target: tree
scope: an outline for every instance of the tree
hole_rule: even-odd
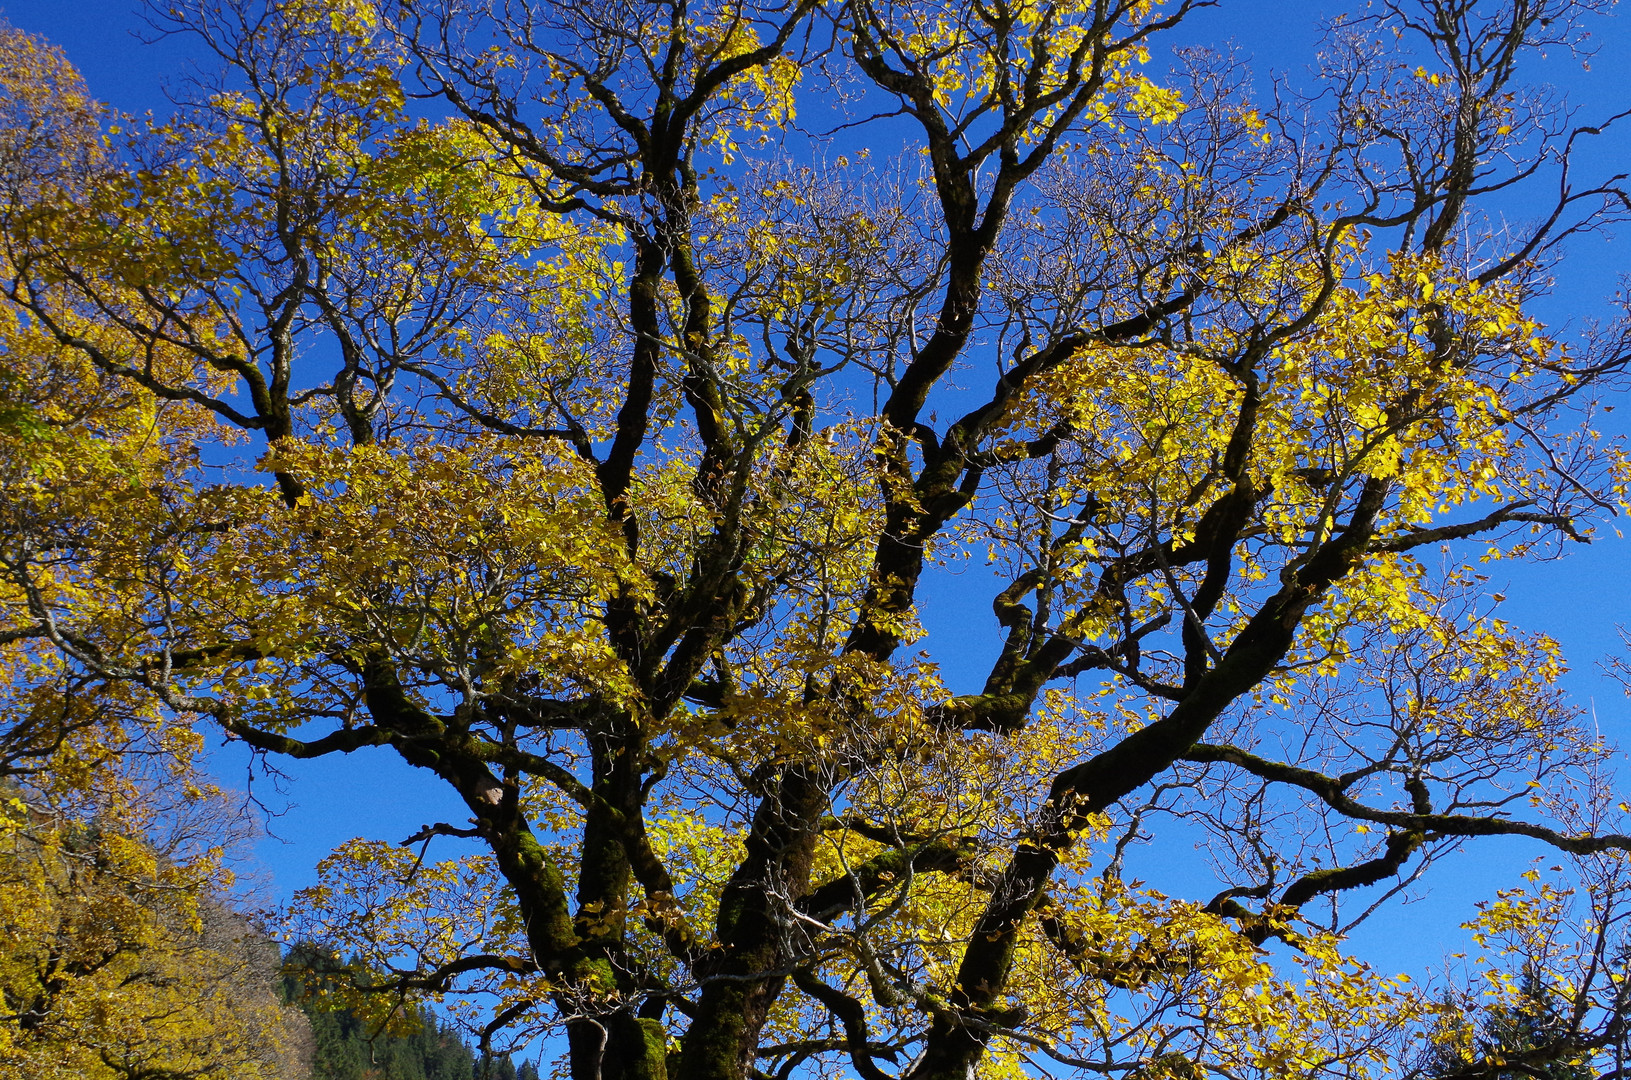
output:
[[[277,948],[219,899],[221,822],[220,809],[200,792],[167,809],[127,780],[123,801],[102,796],[96,816],[42,798],[42,792],[8,783],[0,836],[0,1064],[9,1074],[41,1080],[186,1080],[205,1076],[249,1080],[305,1080],[304,1027],[272,995]]]
[[[1169,75],[1144,64],[1193,4],[905,1],[491,4],[458,0],[177,0],[152,15],[221,62],[168,122],[149,128],[92,111],[59,59],[35,49],[8,84],[3,293],[20,334],[211,447],[251,439],[263,473],[218,471],[175,438],[139,484],[91,468],[8,479],[7,638],[49,658],[80,697],[225,734],[275,761],[387,748],[457,792],[471,820],[430,823],[403,843],[361,838],[326,859],[301,928],[391,974],[369,993],[455,994],[483,1045],[562,1027],[573,1077],[784,1077],[848,1067],[867,1080],[1014,1075],[1055,1064],[1133,1077],[1367,1075],[1407,1059],[1440,1017],[1436,999],[1342,955],[1340,933],[1469,837],[1516,833],[1573,858],[1586,892],[1580,1045],[1613,1039],[1624,1004],[1596,957],[1620,924],[1622,853],[1605,755],[1560,697],[1557,646],[1503,622],[1484,593],[1477,560],[1544,554],[1580,539],[1625,496],[1625,458],[1591,429],[1590,405],[1624,370],[1623,328],[1610,319],[1567,341],[1531,313],[1568,238],[1624,216],[1618,181],[1581,182],[1572,152],[1595,135],[1518,77],[1532,54],[1579,47],[1595,2],[1396,3],[1332,27],[1314,97],[1256,99],[1231,57],[1189,50]],[[1206,832],[1217,895],[1174,899],[1136,880],[1141,845],[1186,824]],[[1545,892],[1506,895],[1485,930],[1533,936],[1545,922]],[[854,122],[899,153],[837,155],[818,132]],[[984,592],[996,619],[991,647],[960,631],[962,595]],[[69,137],[24,138],[59,115],[85,116]],[[1527,227],[1499,217],[1511,198],[1545,207]]]
[[[229,808],[192,762],[200,740],[191,718],[167,714],[146,694],[127,694],[106,683],[95,687],[19,614],[31,604],[71,609],[115,637],[132,629],[121,617],[121,601],[93,574],[67,570],[48,584],[21,571],[34,559],[54,560],[67,550],[100,551],[98,572],[119,575],[119,557],[75,525],[116,518],[133,493],[165,479],[198,429],[180,410],[161,415],[150,395],[130,391],[8,309],[0,318],[0,484],[4,484],[0,655],[0,1038],[0,1070],[38,1080],[182,1080],[203,1075],[253,1080],[302,1080],[303,1027],[271,996],[276,947],[226,904],[223,853],[234,837]],[[45,189],[71,198],[105,158],[96,108],[61,55],[7,28],[0,28],[7,206],[23,215]]]
[[[1445,1032],[1448,1038],[1430,1052],[1426,1074],[1436,1080],[1458,1077],[1489,1077],[1493,1080],[1514,1080],[1519,1077],[1535,1077],[1541,1080],[1593,1080],[1599,1072],[1572,1044],[1575,1026],[1567,1015],[1569,1003],[1533,969],[1525,971],[1510,1001],[1497,1002],[1486,1010],[1475,1037],[1462,1046],[1459,1032]],[[1447,1012],[1462,1013],[1453,1002],[1447,1002]]]
[[[134,492],[158,483],[191,454],[189,444],[212,438],[185,409],[160,409],[154,399],[104,375],[76,349],[64,347],[10,306],[0,319],[0,480],[6,492],[0,565],[5,575],[5,625],[0,630],[0,659],[6,678],[0,688],[0,777],[17,777],[50,794],[82,794],[94,786],[97,769],[125,758],[170,758],[182,765],[199,738],[188,722],[163,715],[145,694],[124,694],[106,684],[89,693],[85,673],[73,670],[20,613],[28,603],[73,605],[78,617],[102,623],[112,636],[127,632],[117,600],[88,575],[63,574],[47,587],[26,572],[30,560],[76,546],[107,551],[94,522],[118,518]],[[8,221],[46,222],[54,214],[45,193],[68,207],[87,195],[89,178],[106,165],[107,145],[97,131],[99,114],[73,70],[59,54],[6,27],[0,30],[0,105]]]

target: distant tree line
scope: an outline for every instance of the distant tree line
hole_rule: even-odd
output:
[[[508,1054],[484,1055],[464,1042],[455,1028],[426,1009],[407,1002],[388,1019],[369,1016],[354,1007],[335,1007],[335,999],[320,992],[320,983],[334,974],[330,955],[314,945],[301,944],[288,951],[279,984],[280,999],[298,1005],[309,1019],[312,1037],[311,1080],[539,1080],[539,1071],[531,1061],[516,1065]],[[342,966],[348,974],[368,974],[353,960]]]

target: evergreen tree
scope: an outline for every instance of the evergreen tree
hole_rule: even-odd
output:
[[[520,1080],[540,1078],[536,1066],[524,1066],[520,1076],[508,1055],[492,1055],[484,1067],[480,1055],[462,1040],[456,1028],[409,1002],[388,1025],[351,1007],[339,1006],[336,991],[347,985],[382,981],[357,960],[342,963],[316,946],[304,943],[292,947],[285,961],[281,990],[284,1000],[298,1004],[310,1018],[314,1042],[312,1080]]]
[[[478,1062],[476,1074],[478,1080],[519,1080],[516,1067],[507,1054],[491,1055]]]
[[[1526,969],[1515,1001],[1488,1007],[1470,1048],[1449,1044],[1434,1045],[1423,1072],[1432,1080],[1593,1080],[1596,1074],[1589,1061],[1589,1055],[1576,1045],[1566,1003],[1533,968]]]

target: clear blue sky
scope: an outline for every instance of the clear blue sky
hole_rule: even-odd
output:
[[[279,898],[313,880],[312,864],[339,842],[358,835],[400,840],[430,820],[461,821],[467,814],[442,785],[422,779],[387,752],[376,749],[352,757],[296,764],[282,794],[269,778],[256,779],[255,792],[271,807],[288,809],[269,824],[276,837],[260,843],[257,853]],[[1493,567],[1490,590],[1507,592],[1507,616],[1524,628],[1546,631],[1561,641],[1575,669],[1569,686],[1582,707],[1594,708],[1603,733],[1622,744],[1631,743],[1631,711],[1618,687],[1595,672],[1595,661],[1619,648],[1615,624],[1631,621],[1631,547],[1614,537],[1612,522],[1590,549],[1575,549],[1559,564]],[[169,107],[162,88],[185,77],[190,46],[184,39],[142,43],[144,28],[135,0],[11,0],[3,9],[11,24],[62,45],[99,98],[124,111],[164,113]],[[1400,935],[1398,921],[1387,920],[1387,939],[1360,934],[1358,944],[1383,968],[1417,971],[1443,954],[1445,935],[1470,914],[1468,904],[1514,876],[1512,865],[1546,853],[1537,843],[1505,838],[1476,846],[1476,854],[1441,866],[1430,897],[1406,923],[1417,931]],[[1223,0],[1216,8],[1197,12],[1184,29],[1184,41],[1211,44],[1233,41],[1263,69],[1298,72],[1313,56],[1315,25],[1322,13],[1343,10],[1340,4],[1301,5],[1273,0]],[[1600,117],[1631,107],[1631,32],[1609,20],[1599,35],[1601,50],[1586,73],[1577,60],[1553,57],[1547,77],[1568,84],[1585,117]],[[1623,253],[1631,243],[1629,232],[1622,238],[1585,241],[1572,251],[1566,279],[1543,313],[1554,322],[1601,310],[1602,298],[1630,266]],[[953,602],[927,613],[932,629],[965,635],[959,645],[938,655],[954,670],[958,651],[987,663],[997,635],[990,619],[983,594],[962,610],[944,593],[935,600]],[[1627,139],[1604,140],[1598,163],[1623,168],[1631,161]],[[245,757],[229,749],[216,758],[223,779],[242,785]],[[1499,880],[1481,868],[1502,863]],[[1629,403],[1616,417],[1631,414]]]

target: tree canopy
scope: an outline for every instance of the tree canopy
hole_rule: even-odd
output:
[[[368,799],[369,754],[393,753],[456,793],[470,817],[343,845],[297,901],[298,929],[380,974],[350,989],[354,1009],[389,1009],[396,995],[444,997],[489,1051],[555,1032],[573,1080],[857,1075],[869,1080],[1020,1077],[1053,1070],[1122,1077],[1370,1077],[1483,1061],[1455,997],[1380,973],[1344,951],[1343,935],[1460,845],[1501,834],[1530,837],[1564,877],[1513,881],[1472,923],[1498,960],[1483,985],[1520,1015],[1525,995],[1562,994],[1547,1027],[1581,1061],[1622,1041],[1626,850],[1608,752],[1562,696],[1560,649],[1502,619],[1480,564],[1557,555],[1625,506],[1626,455],[1594,427],[1598,399],[1622,385],[1628,346],[1615,307],[1565,333],[1535,315],[1570,238],[1613,225],[1631,209],[1617,177],[1584,175],[1576,154],[1604,129],[1524,74],[1538,55],[1583,48],[1595,0],[1388,0],[1330,26],[1308,88],[1268,83],[1228,51],[1168,48],[1196,0],[280,0],[176,0],[150,8],[155,29],[187,38],[206,61],[167,119],[124,118],[96,104],[61,54],[13,30],[0,69],[0,648],[9,678],[0,756],[14,770],[88,776],[142,739],[186,757],[204,736],[242,741],[268,761],[355,754],[351,798]],[[1194,858],[1200,840],[1214,888],[1174,897],[1145,884],[1138,866]]]

